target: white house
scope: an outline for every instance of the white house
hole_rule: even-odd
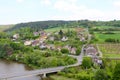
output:
[[[65,36],[60,40],[63,41],[67,41],[68,39],[69,38]]]
[[[32,41],[28,41],[28,40],[24,42],[24,45],[28,46],[32,44]]]

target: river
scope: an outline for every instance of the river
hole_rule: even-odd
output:
[[[18,72],[19,73],[31,70],[31,69],[23,64],[10,61],[4,60],[0,60],[0,76],[1,74],[5,74],[8,73],[6,74],[13,73],[15,72],[16,74]],[[23,77],[19,78],[7,79],[10,80],[41,80],[39,76],[26,76],[28,77]]]

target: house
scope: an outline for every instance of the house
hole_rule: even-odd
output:
[[[70,45],[66,45],[64,48],[68,49],[70,54],[76,54],[76,48],[74,47],[68,46]]]
[[[92,46],[88,46],[86,49],[86,51],[85,51],[87,56],[91,56],[92,57],[97,55],[98,54],[97,49]]]
[[[39,32],[33,32],[34,36],[39,36]]]
[[[71,46],[67,45],[63,47],[67,49],[70,50],[71,48]]]
[[[76,47],[75,49],[74,47],[70,49],[70,53],[72,54],[76,54]]]
[[[48,49],[55,50],[55,46],[52,44],[50,44],[49,47],[50,48]]]
[[[41,43],[39,47],[41,48],[39,49],[46,49],[47,47],[45,43]]]
[[[40,42],[39,40],[35,40],[32,42],[32,46],[39,46]]]
[[[102,65],[102,60],[98,59],[97,62],[99,65]]]
[[[68,39],[69,38],[65,36],[60,40],[63,41],[67,41]]]
[[[61,46],[57,46],[56,49],[59,51],[61,51],[62,47]]]
[[[50,31],[48,34],[47,32],[47,36],[50,36],[51,35]]]
[[[86,38],[82,37],[81,36],[80,41],[84,42],[86,40],[84,39]]]
[[[53,36],[49,37],[50,42],[51,41],[54,41],[56,39],[54,38],[56,37]]]
[[[19,38],[19,34],[14,34],[13,36],[13,40],[15,40]]]
[[[31,39],[30,41],[28,40],[24,42],[24,45],[28,46],[32,44],[32,43]]]

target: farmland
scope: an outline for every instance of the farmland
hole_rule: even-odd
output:
[[[108,43],[110,44],[100,44],[98,45],[100,49],[103,54],[103,57],[111,57],[116,58],[120,57],[120,44],[114,44]]]

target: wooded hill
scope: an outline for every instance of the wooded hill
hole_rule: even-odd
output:
[[[61,21],[63,20],[59,21],[54,21],[50,20],[52,21],[41,21],[33,22],[23,23],[17,24],[13,27],[9,29],[5,30],[6,31],[11,31],[22,28],[27,27],[29,27],[33,29],[34,30],[38,30],[51,28],[58,27],[74,27],[81,26],[86,27],[101,26],[109,26],[116,27],[120,27],[120,21],[119,20],[117,21],[118,20],[108,21],[93,21],[85,20],[71,21]]]

